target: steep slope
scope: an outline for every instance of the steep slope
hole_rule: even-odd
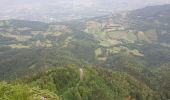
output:
[[[0,100],[43,100],[43,98],[46,98],[46,100],[59,100],[58,96],[55,94],[46,90],[41,90],[37,88],[31,88],[26,85],[12,84],[8,84],[4,82],[0,83]]]
[[[170,8],[170,4],[166,4],[166,5],[150,6],[140,9],[135,10],[131,12],[130,16],[132,16],[134,18],[139,17],[143,18],[147,18],[147,19],[152,17],[153,18],[158,18],[162,17],[167,18],[169,16]]]
[[[54,93],[59,94],[59,97],[63,100],[111,100],[115,99],[118,100],[122,100],[126,99],[128,100],[132,99],[143,100],[154,100],[153,98],[154,92],[148,87],[145,84],[138,81],[131,76],[127,74],[119,72],[113,72],[106,69],[98,68],[91,68],[85,67],[87,68],[82,68],[83,74],[82,73],[79,69],[79,67],[70,67],[72,66],[63,68],[57,68],[56,70],[48,71],[44,73],[42,73],[33,77],[29,77],[25,79],[25,83],[29,84],[29,85],[38,87],[42,89],[47,89]]]
[[[152,6],[141,9],[136,10],[129,13],[128,16],[130,23],[130,25],[131,29],[143,31],[146,36],[152,40],[154,40],[158,42],[159,43],[169,44],[170,42],[168,38],[169,38],[170,34],[169,35],[170,31],[170,16],[170,4],[166,4],[168,5]]]
[[[165,63],[167,64],[164,64],[160,67],[156,69],[153,71],[158,77],[156,80],[156,82],[153,82],[153,86],[157,86],[160,88],[156,88],[161,92],[159,93],[163,96],[161,98],[164,100],[166,100],[168,98],[169,100],[170,96],[170,86],[169,88],[170,81],[170,77],[169,79],[170,73],[170,63]]]

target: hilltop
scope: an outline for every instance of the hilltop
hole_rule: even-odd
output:
[[[135,99],[140,100],[155,100],[153,96],[154,92],[148,87],[145,84],[138,81],[136,79],[129,75],[125,73],[110,71],[108,69],[98,68],[94,68],[86,67],[82,68],[83,72],[82,80],[81,77],[81,73],[79,69],[79,67],[67,66],[69,67],[62,67],[52,70],[44,72],[41,73],[30,77],[24,78],[20,84],[27,84],[27,86],[21,85],[17,85],[1,84],[0,93],[6,93],[10,91],[12,91],[16,94],[10,95],[12,94],[6,95],[0,94],[2,99],[5,98],[13,98],[13,100],[15,100],[14,98],[21,100],[38,100],[38,98],[42,98],[43,97],[48,99],[46,100],[114,100],[112,99],[125,100]],[[28,97],[28,94],[33,94],[33,96]],[[10,90],[3,90],[4,88],[8,88]],[[32,88],[28,88],[28,87],[32,87]],[[23,91],[26,90],[28,91]],[[58,95],[53,95],[56,94]]]

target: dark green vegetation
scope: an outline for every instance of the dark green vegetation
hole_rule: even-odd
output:
[[[48,100],[59,100],[57,99],[66,100],[119,100],[129,100],[133,99],[138,100],[154,100],[153,95],[154,97],[154,92],[148,87],[145,84],[141,83],[131,76],[127,74],[119,72],[113,72],[106,69],[98,68],[90,68],[86,67],[82,69],[82,72],[80,72],[79,67],[62,67],[54,70],[43,72],[38,74],[31,77],[24,78],[20,84],[28,84],[26,85],[28,86],[11,84],[1,83],[0,88],[0,93],[1,97],[0,98],[10,100],[10,99],[15,100],[40,100],[40,98],[44,97]],[[30,88],[32,87],[37,87],[35,88]],[[58,94],[58,97],[57,95],[53,94]]]
[[[150,100],[166,100],[170,99],[170,86],[169,88],[170,80],[170,43],[169,39],[170,35],[170,9],[170,5],[164,5],[162,6],[148,7],[126,13],[122,13],[115,15],[102,17],[91,19],[78,20],[74,21],[58,23],[47,23],[18,20],[12,20],[0,21],[0,80],[8,81],[11,83],[1,83],[0,90],[0,96],[3,100],[5,99],[10,100],[12,97],[20,100],[34,99],[42,97],[39,94],[45,93],[50,100],[53,98],[58,98],[66,100],[92,100]],[[79,67],[84,69],[83,72],[83,79],[80,79],[81,75]],[[104,67],[107,69],[95,68],[89,66],[97,66]],[[12,82],[16,80],[20,80],[23,82]],[[25,79],[19,79],[26,76],[28,77]],[[29,90],[24,93],[23,89]],[[52,71],[43,72],[46,70],[50,70]],[[35,73],[37,75],[30,76]],[[38,91],[35,94],[34,90]],[[77,67],[71,67],[73,66],[79,66]],[[10,95],[5,95],[6,93]]]
[[[8,84],[3,82],[1,83],[0,84],[0,100],[40,100],[40,99],[45,97],[46,99],[47,100],[59,100],[59,97],[55,94],[46,90],[41,90],[37,88],[32,88],[26,85],[24,85]]]

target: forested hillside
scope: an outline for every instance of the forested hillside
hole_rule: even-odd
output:
[[[73,66],[68,66],[70,67],[61,67],[54,70],[46,71],[30,77],[25,78],[20,81],[20,84],[27,84],[26,86],[22,85],[18,85],[13,84],[1,83],[0,89],[0,93],[7,93],[9,95],[1,94],[0,98],[10,100],[10,98],[13,100],[33,100],[31,99],[40,100],[37,98],[41,98],[43,97],[48,99],[46,100],[59,100],[57,99],[66,100],[111,100],[115,99],[120,100],[128,100],[132,99],[143,100],[156,100],[154,96],[155,93],[148,87],[145,84],[138,81],[136,79],[129,75],[125,73],[109,71],[108,69],[98,68],[93,68],[87,67],[81,68]],[[11,92],[13,93],[9,94]],[[79,70],[81,69],[82,71]],[[37,88],[32,88],[35,87]],[[32,96],[29,95],[31,94]],[[58,95],[53,95],[56,94]]]
[[[166,100],[170,99],[170,90],[169,86],[170,82],[169,78],[170,74],[170,24],[169,20],[170,16],[170,5],[164,5],[160,6],[153,6],[128,12],[122,12],[117,14],[100,17],[62,22],[45,23],[36,21],[12,20],[0,20],[0,80],[5,82],[0,82],[0,99],[5,100],[31,100],[37,100],[37,98],[45,98],[51,100],[129,100]]]

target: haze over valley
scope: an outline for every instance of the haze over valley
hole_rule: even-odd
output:
[[[106,1],[100,0],[11,0],[1,0],[0,3],[0,18],[1,20],[6,19],[17,19],[37,21],[49,22],[60,21],[58,22],[65,21],[76,19],[91,18],[93,17],[106,15],[120,12],[121,11],[126,11],[141,8],[143,7],[157,5],[166,4],[170,3],[170,1],[168,0],[104,0]]]
[[[170,0],[95,0],[24,0],[0,0],[0,83],[0,100],[170,100],[170,28]]]

